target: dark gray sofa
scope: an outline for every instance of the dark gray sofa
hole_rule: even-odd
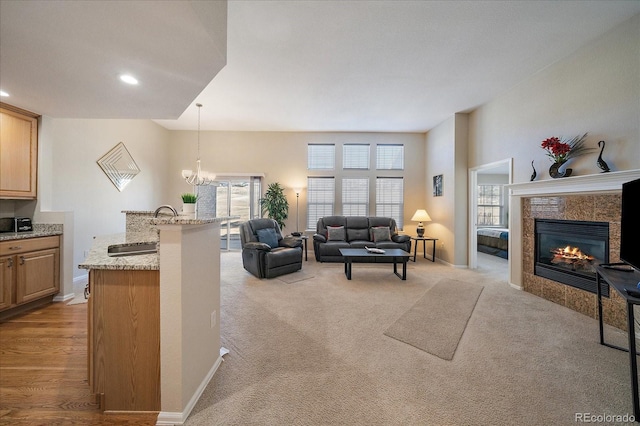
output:
[[[345,216],[329,216],[318,219],[316,233],[313,237],[314,252],[316,260],[320,262],[343,262],[343,258],[339,252],[339,248],[355,248],[374,247],[382,249],[389,249],[394,248],[401,249],[407,252],[411,253],[411,240],[409,236],[398,234],[396,222],[393,218],[379,217]],[[374,241],[373,228],[385,228],[389,228],[389,240],[382,240]],[[371,258],[381,262],[393,262],[392,258]],[[384,235],[386,234],[386,229],[379,229],[374,232]],[[339,228],[344,226],[344,232]]]

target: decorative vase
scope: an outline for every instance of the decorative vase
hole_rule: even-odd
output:
[[[559,171],[560,167],[562,167],[566,162],[567,161],[563,161],[561,162],[555,162],[550,166],[549,173],[552,178],[559,178],[568,177],[572,174],[572,169],[570,168],[565,168],[563,172]]]
[[[182,215],[184,216],[193,217],[195,216],[195,208],[196,204],[194,203],[183,203],[182,211]]]

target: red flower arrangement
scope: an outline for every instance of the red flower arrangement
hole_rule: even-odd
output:
[[[585,148],[584,143],[588,133],[585,133],[582,137],[578,136],[575,137],[569,141],[562,141],[557,137],[553,137],[546,139],[541,143],[541,147],[547,151],[547,155],[552,159],[554,163],[563,163],[571,158],[588,153],[593,149],[591,148]]]

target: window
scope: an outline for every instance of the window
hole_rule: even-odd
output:
[[[347,216],[381,216],[394,218],[399,229],[403,229],[404,199],[404,145],[400,143],[375,144],[364,141],[351,143],[311,143],[307,144],[308,164],[306,231],[315,229],[319,218],[337,214]],[[338,156],[338,162],[343,164],[335,164]],[[379,173],[375,170],[385,170]],[[373,166],[375,156],[375,169]]]
[[[308,170],[333,170],[335,167],[335,145],[331,144],[308,144]]]
[[[343,147],[343,169],[369,169],[370,145],[366,144],[345,144]]]
[[[381,144],[377,145],[376,168],[379,170],[404,170],[404,145]]]
[[[503,224],[502,218],[503,216],[503,206],[502,185],[478,185],[478,203],[477,223],[478,225],[487,226],[499,226]]]
[[[307,188],[307,200],[308,204],[307,213],[307,229],[316,229],[318,219],[322,217],[334,215],[335,191],[335,179],[332,177],[308,177]]]
[[[369,216],[369,178],[344,178],[342,181],[342,214],[346,216]]]
[[[394,218],[399,229],[403,229],[403,213],[404,209],[403,200],[403,178],[386,178],[378,177],[376,180],[376,210],[375,215],[378,216]]]

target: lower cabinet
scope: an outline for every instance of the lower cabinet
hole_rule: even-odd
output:
[[[59,236],[23,239],[0,242],[0,296],[0,313],[37,300],[52,296],[59,292],[60,269],[60,240]]]
[[[107,412],[160,411],[160,316],[159,271],[143,270],[110,270],[92,269],[89,273],[90,294],[88,304],[88,370],[89,384],[102,410]]]

